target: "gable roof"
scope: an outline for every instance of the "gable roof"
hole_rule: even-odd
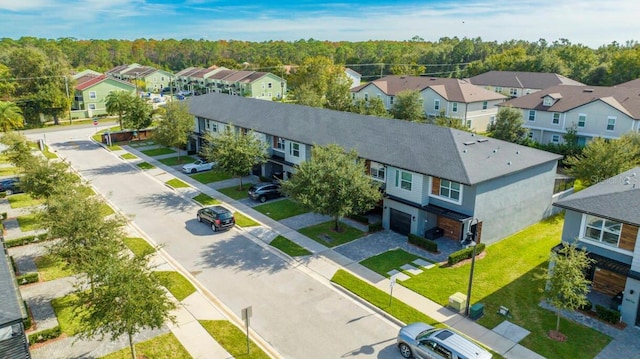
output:
[[[358,92],[369,86],[375,86],[388,96],[395,96],[400,92],[406,90],[414,90],[420,92],[430,88],[448,101],[466,103],[491,100],[505,99],[506,96],[483,88],[472,84],[464,80],[449,78],[423,77],[417,76],[403,76],[393,75],[391,76],[386,76],[363,85],[352,88],[351,92]]]
[[[622,112],[635,119],[640,119],[640,88],[623,87],[580,86],[562,85],[558,85],[527,95],[504,102],[497,106],[510,106],[522,109],[526,109],[553,112],[565,112],[595,101],[602,101]],[[543,98],[546,96],[551,96],[557,99],[552,106],[543,106]]]
[[[79,83],[75,86],[76,90],[83,91],[105,81],[111,81],[126,85],[132,89],[134,89],[135,86],[128,82],[124,81],[103,75],[96,77],[83,77],[77,81]]]
[[[189,76],[192,74],[197,72],[203,70],[202,68],[194,67],[189,67],[180,71],[175,74],[176,77]]]
[[[598,183],[562,199],[553,204],[558,207],[568,209],[638,226],[640,226],[640,166],[632,169]]]
[[[0,306],[0,327],[3,327],[10,323],[22,320],[23,318],[22,307],[18,289],[15,279],[9,266],[9,262],[8,257],[4,251],[0,251],[0,303],[3,303]],[[0,240],[0,249],[5,244]]]
[[[481,86],[497,86],[509,88],[543,89],[562,84],[568,85],[583,86],[584,84],[555,73],[524,72],[522,71],[489,71],[482,74],[469,78],[469,81],[473,84]]]
[[[211,93],[190,98],[190,113],[196,116],[255,130],[260,133],[286,138],[293,141],[311,145],[324,145],[335,143],[346,149],[355,149],[360,157],[418,173],[426,174],[470,185],[524,170],[545,163],[558,160],[561,156],[527,147],[445,127],[376,117],[291,104],[286,104],[222,94]]]

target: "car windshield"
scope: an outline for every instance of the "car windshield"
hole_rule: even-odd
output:
[[[219,218],[222,219],[229,219],[233,217],[233,215],[229,212],[222,212],[224,213],[220,213]]]

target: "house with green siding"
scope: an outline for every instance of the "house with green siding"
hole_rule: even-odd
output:
[[[125,81],[103,75],[97,76],[88,75],[77,78],[72,106],[72,118],[89,118],[106,115],[106,96],[113,91],[126,91],[135,94],[135,85]]]

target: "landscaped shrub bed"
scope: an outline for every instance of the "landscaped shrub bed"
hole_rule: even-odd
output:
[[[377,223],[372,223],[368,225],[368,232],[371,233],[377,232],[383,230],[383,226],[382,222],[375,222]]]
[[[595,308],[596,308],[596,312],[599,318],[603,320],[613,324],[617,324],[620,320],[621,313],[619,311],[615,310],[609,309],[601,305],[596,305]]]
[[[31,334],[28,338],[30,345],[33,345],[37,343],[45,342],[45,341],[59,337],[62,333],[60,326],[57,326],[52,328],[43,330],[39,332]]]
[[[37,272],[30,272],[16,277],[16,279],[19,285],[24,285],[38,282],[39,280],[39,273]]]
[[[45,234],[42,234],[38,235],[32,235],[18,238],[4,241],[7,248],[15,247],[37,242],[48,239],[48,236]]]
[[[356,221],[364,224],[368,224],[369,221],[367,216],[365,215],[354,214],[347,217],[349,218]]]
[[[448,257],[448,265],[452,265],[467,259],[471,258],[473,254],[473,247],[466,248],[453,253]],[[480,254],[485,248],[485,243],[478,243],[476,246],[476,255]]]
[[[411,244],[415,245],[424,249],[430,252],[434,253],[438,252],[437,242],[425,238],[417,235],[412,234],[408,234],[408,242]]]

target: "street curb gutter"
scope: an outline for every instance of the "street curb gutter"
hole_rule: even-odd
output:
[[[381,316],[392,322],[400,327],[406,326],[406,324],[388,313],[380,308],[374,305],[368,301],[361,297],[355,294],[344,287],[336,283],[331,281],[332,286],[344,294],[348,296],[367,307],[371,310],[377,313]]]

